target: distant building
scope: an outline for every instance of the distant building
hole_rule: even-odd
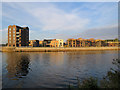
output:
[[[101,41],[103,40],[97,40],[96,38],[96,40],[92,38],[90,39],[84,39],[80,38],[76,39],[71,38],[73,39],[68,39],[67,42],[67,46],[70,47],[100,47],[101,45]]]
[[[39,47],[43,47],[43,41],[39,41]]]
[[[52,39],[44,39],[43,42],[43,47],[51,47],[51,43]]]
[[[14,25],[13,26],[9,25],[8,28],[8,46],[13,47],[18,47],[25,46],[29,46],[29,28],[27,27],[22,27]]]
[[[63,39],[56,39],[57,42],[58,40],[58,47],[63,47]]]
[[[39,40],[29,40],[29,46],[35,47],[39,47]]]
[[[42,43],[43,45],[41,46],[46,47],[63,47],[63,39],[44,39]]]
[[[82,38],[76,39],[75,39],[71,38],[73,39],[68,39],[67,41],[68,47],[84,47],[85,46],[85,42]]]
[[[106,45],[110,47],[120,46],[120,41],[117,39],[107,39],[109,40],[105,40]]]
[[[68,46],[67,42],[64,42],[63,45],[64,47],[68,47]]]
[[[55,39],[53,39],[50,44],[50,47],[59,47],[59,41]]]

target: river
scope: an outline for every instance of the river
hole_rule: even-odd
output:
[[[5,53],[0,52],[0,59],[2,56],[2,65],[2,69],[0,72],[1,74],[2,72],[2,78],[3,88],[53,88],[68,87],[69,83],[70,84],[74,86],[77,84],[77,78],[81,79],[79,80],[83,80],[83,79],[91,76],[96,77],[100,80],[104,76],[105,76],[108,70],[110,70],[110,68],[114,68],[113,63],[112,65],[112,60],[118,58],[118,51],[80,51],[78,52],[11,52],[13,53],[7,52],[3,52]]]

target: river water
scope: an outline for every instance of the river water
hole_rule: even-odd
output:
[[[2,72],[2,80],[3,88],[53,88],[68,87],[69,83],[70,84],[74,86],[77,84],[77,78],[81,79],[79,80],[83,80],[83,79],[91,76],[96,77],[100,80],[103,76],[105,76],[108,70],[110,70],[110,68],[114,68],[113,63],[112,65],[112,60],[118,58],[118,51],[81,51],[77,52],[25,52],[1,53],[0,51],[0,58],[2,57],[2,66],[2,71],[0,71],[1,74]]]

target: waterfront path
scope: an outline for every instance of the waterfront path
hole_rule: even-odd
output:
[[[0,53],[2,51],[2,47],[0,47]]]
[[[89,52],[89,50],[93,51],[94,50],[120,50],[120,48],[116,47],[69,47],[61,48],[47,47],[2,47],[2,51],[5,52],[60,52],[73,51],[81,51],[85,50],[83,51],[88,50]]]

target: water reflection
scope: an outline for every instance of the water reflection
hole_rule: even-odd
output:
[[[80,80],[83,78],[90,76],[94,76],[100,78],[102,78],[111,67],[112,65],[112,59],[117,58],[118,56],[118,51],[83,51],[79,52],[23,52],[7,53],[3,53],[2,57],[3,57],[2,67],[3,69],[3,87],[5,88],[9,88],[13,87],[14,88],[18,87],[27,88],[39,88],[43,87],[47,88],[60,87],[67,87],[67,86],[69,83],[75,85],[77,81],[76,78],[77,76]]]
[[[7,58],[8,56],[7,61],[7,66],[6,67],[8,72],[7,76],[10,78],[17,77],[18,78],[22,78],[22,77],[27,75],[29,72],[29,61],[30,63],[29,55],[28,54],[16,53],[7,53]]]

